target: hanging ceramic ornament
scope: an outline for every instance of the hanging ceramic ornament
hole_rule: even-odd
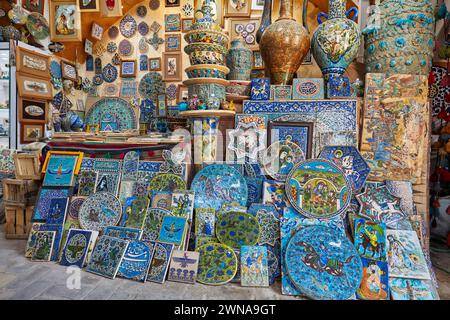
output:
[[[149,4],[149,8],[154,11],[157,10],[160,6],[160,0],[150,0]]]
[[[102,74],[96,74],[93,78],[93,80],[92,81],[95,86],[98,86],[102,84],[103,83],[103,79]]]
[[[152,38],[148,39],[147,40],[148,43],[153,47],[155,51],[158,51],[160,44],[161,46],[164,42],[164,39],[160,38],[157,33],[158,32],[154,32]]]
[[[149,27],[147,23],[143,21],[138,24],[138,30],[139,34],[143,36],[147,35],[149,31]]]
[[[98,58],[95,58],[94,64],[94,68],[95,74],[101,74],[102,72],[102,62],[101,58],[97,57]]]
[[[137,28],[137,24],[135,19],[131,16],[127,15],[121,19],[119,26],[119,29],[122,35],[127,38],[131,38],[136,32]]]
[[[119,44],[118,51],[119,49],[119,54],[124,55],[122,56],[127,56],[131,55],[132,51],[133,51],[133,47],[130,41],[126,39],[123,39]]]
[[[94,45],[93,50],[93,54],[100,57],[106,52],[106,48],[104,44],[102,42],[98,42]]]
[[[161,29],[161,25],[157,22],[155,21],[151,24],[150,29],[151,31],[155,33],[156,33]]]
[[[144,18],[147,14],[147,8],[143,5],[141,5],[137,7],[136,13],[139,17]]]
[[[108,36],[112,39],[118,38],[117,37],[119,33],[119,30],[117,26],[111,26],[108,30]]]
[[[141,53],[147,53],[149,49],[149,47],[147,41],[145,37],[142,37],[139,41],[138,46],[140,54]]]
[[[109,42],[107,46],[107,51],[110,53],[115,53],[117,50],[117,46],[115,42]]]
[[[191,17],[193,13],[194,9],[191,3],[187,3],[183,5],[182,10],[183,14],[187,17]]]
[[[121,61],[122,61],[119,54],[117,53],[115,53],[112,59],[112,63],[115,65],[121,65]]]
[[[112,83],[113,82],[117,79],[118,73],[117,68],[111,64],[107,64],[103,69],[102,76],[103,74],[103,80],[108,83]]]
[[[148,56],[144,54],[145,55],[141,55],[139,61],[139,67],[140,65],[139,70],[142,71],[148,71]]]

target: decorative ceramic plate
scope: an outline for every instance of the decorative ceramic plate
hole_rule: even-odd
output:
[[[61,77],[62,79],[62,71],[61,66],[59,62],[55,60],[52,60],[50,63],[50,73],[52,77],[60,79]]]
[[[197,282],[210,285],[218,285],[225,284],[231,281],[237,273],[238,261],[235,253],[232,249],[225,245],[217,243],[209,243],[199,247],[197,251],[199,252],[199,260],[197,278]]]
[[[110,53],[115,53],[117,50],[117,44],[114,42],[112,41],[108,43],[107,46],[107,51]]]
[[[128,102],[120,98],[110,97],[108,98],[103,98],[94,103],[91,108],[87,112],[85,118],[85,124],[95,124],[115,126],[118,131],[124,131],[130,129],[137,129],[137,117],[135,112]]]
[[[258,159],[261,166],[269,176],[278,181],[285,181],[287,176],[297,162],[305,160],[304,152],[301,149],[296,143],[286,140],[279,140],[271,144],[267,149],[260,152]]]
[[[360,284],[362,276],[362,263],[357,251],[351,242],[343,235],[341,231],[322,226],[310,226],[301,229],[291,238],[286,248],[285,259],[285,263],[288,275],[294,285],[303,293],[312,299],[337,300],[344,300],[350,298],[356,291]]]
[[[351,185],[349,181],[345,176],[342,170],[328,160],[318,159],[314,159],[301,162],[295,165],[286,178],[285,189],[286,194],[289,201],[296,210],[303,215],[312,218],[330,218],[344,213],[351,200]]]
[[[182,191],[187,189],[186,183],[180,176],[172,174],[157,174],[150,182],[148,188],[148,192],[155,191],[169,191],[174,192],[172,191],[178,190]]]
[[[157,10],[160,6],[160,0],[150,0],[149,4],[149,8],[152,10]]]
[[[257,244],[260,233],[260,226],[258,220],[250,214],[237,212],[229,212],[221,215],[216,222],[216,235],[219,241],[222,243],[239,250],[241,246],[252,246]]]
[[[34,13],[29,14],[27,20],[26,26],[32,36],[37,40],[41,40],[45,39],[49,36],[50,32],[50,29],[47,21],[44,16],[37,12],[32,12]]]
[[[162,76],[159,73],[155,72],[149,72],[142,77],[139,84],[139,93],[142,98],[147,99],[156,99],[157,95],[159,94],[163,94],[164,92]]]
[[[131,38],[136,32],[137,28],[137,24],[135,19],[131,16],[129,15],[125,15],[120,22],[119,27],[119,29],[122,35],[127,38]]]
[[[121,55],[127,56],[131,55],[131,54],[133,50],[133,46],[129,40],[125,39],[123,39],[119,44],[118,50]]]
[[[149,31],[149,27],[147,23],[143,21],[139,23],[137,29],[138,27],[138,30],[139,34],[143,36],[147,35]]]
[[[169,100],[175,100],[177,96],[177,86],[175,84],[171,84],[166,87],[166,95]]]
[[[92,81],[94,85],[99,86],[103,83],[104,80],[102,74],[98,74],[94,75],[94,76]]]
[[[225,164],[213,164],[207,166],[196,174],[191,184],[191,189],[196,193],[194,208],[214,208],[216,211],[220,209],[223,203],[237,201],[240,205],[245,206],[247,201],[248,193],[246,181],[240,173],[235,169]]]
[[[138,48],[140,52],[140,53],[144,53],[148,52],[149,48],[149,46],[145,37],[143,37],[139,40],[138,44]]]
[[[111,39],[115,39],[119,35],[119,31],[118,27],[115,26],[111,26],[108,30],[108,35]]]
[[[80,224],[83,229],[99,231],[108,226],[115,226],[119,222],[122,212],[121,204],[117,197],[110,193],[106,192],[99,192],[88,197],[81,206],[79,212],[79,216]]]
[[[141,5],[137,7],[136,14],[140,17],[142,18],[146,16],[147,14],[147,10],[146,6],[142,5]]]
[[[117,68],[111,64],[109,63],[104,67],[102,73],[104,82],[111,83],[113,82],[117,79],[118,73]]]

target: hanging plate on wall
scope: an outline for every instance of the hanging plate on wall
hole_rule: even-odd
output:
[[[147,23],[143,21],[138,24],[138,30],[139,34],[143,36],[147,35],[149,31],[149,27]]]
[[[108,36],[112,39],[118,38],[117,37],[119,33],[119,30],[117,26],[111,26],[108,30]]]
[[[34,13],[29,14],[27,18],[27,22],[26,24],[27,28],[32,36],[37,40],[41,40],[45,39],[49,36],[50,32],[50,29],[47,21],[43,15],[37,12],[32,12]]]
[[[139,17],[144,18],[147,14],[147,8],[143,5],[137,7],[136,13]]]
[[[133,51],[133,46],[129,40],[125,39],[123,39],[119,44],[119,48],[118,46],[119,52],[120,54],[126,56],[130,56]]]
[[[160,7],[160,0],[150,0],[149,5],[150,9],[155,11],[156,10]]]
[[[93,80],[92,81],[95,86],[98,86],[102,84],[103,83],[103,79],[102,74],[96,74],[93,78]]]
[[[127,15],[121,19],[119,26],[119,29],[122,35],[127,38],[131,38],[136,32],[137,28],[137,24],[135,19],[131,16]]]
[[[117,68],[111,64],[107,64],[103,69],[103,73],[102,71],[103,76],[103,80],[108,83],[112,83],[113,82],[117,79],[118,73]]]

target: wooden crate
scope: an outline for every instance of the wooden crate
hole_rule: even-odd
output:
[[[17,179],[23,179],[40,180],[41,176],[38,154],[21,153],[23,154],[14,154],[15,170],[15,175]]]
[[[3,179],[3,198],[5,205],[20,206],[24,207],[30,204],[34,204],[36,200],[37,195],[39,187],[38,182],[33,180],[7,179]]]
[[[27,239],[32,224],[31,220],[34,208],[34,206],[28,206],[26,207],[5,205],[5,210],[6,224],[5,231],[7,239]]]

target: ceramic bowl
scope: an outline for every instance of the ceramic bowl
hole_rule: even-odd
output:
[[[199,101],[206,104],[208,110],[217,110],[220,108],[222,101],[224,101],[226,97],[225,86],[215,83],[208,83],[204,84],[194,84],[188,86],[188,92],[189,100],[191,100],[194,96],[198,96]]]
[[[216,64],[220,65],[225,66],[225,57],[227,51],[225,47],[218,45],[214,44],[200,43],[193,43],[186,46],[184,50],[189,56],[190,61],[191,65],[208,64]]]
[[[189,79],[198,78],[213,78],[226,79],[226,76],[229,72],[229,68],[222,66],[216,65],[207,64],[203,65],[196,65],[189,67],[185,70],[187,75]]]
[[[250,96],[251,88],[251,81],[229,81],[229,86],[227,86],[226,91],[229,94],[239,96]]]
[[[208,30],[192,30],[187,33],[184,37],[188,44],[189,43],[209,43],[216,44],[222,46],[226,48],[228,47],[229,37],[225,34],[221,32],[214,31]]]

